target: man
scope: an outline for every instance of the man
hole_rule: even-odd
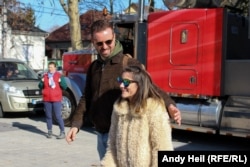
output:
[[[111,122],[111,116],[113,108],[113,104],[121,94],[117,80],[116,81],[117,77],[121,75],[123,69],[124,63],[124,57],[122,45],[120,43],[116,38],[113,27],[112,23],[105,20],[99,20],[94,22],[91,28],[91,32],[92,42],[94,46],[98,53],[98,59],[93,62],[88,70],[87,75],[85,91],[84,96],[80,100],[75,112],[72,122],[72,126],[66,137],[66,141],[69,143],[75,140],[77,133],[82,125],[83,121],[82,117],[84,112],[87,111],[90,118],[96,129],[98,142],[97,147],[100,159],[103,158],[106,151],[108,135],[109,130]],[[165,94],[164,96],[165,104],[166,105],[170,115],[179,125],[181,122],[181,118],[180,111],[175,107],[174,102],[170,97]],[[135,59],[130,58],[126,60],[126,64],[130,65],[134,65],[141,66],[140,62]]]

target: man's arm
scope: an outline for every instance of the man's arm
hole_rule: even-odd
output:
[[[74,141],[76,137],[76,135],[79,131],[79,130],[81,127],[83,123],[83,116],[86,109],[85,108],[85,98],[86,97],[82,96],[79,102],[74,114],[72,118],[71,128],[67,134],[66,136],[66,140],[70,145],[70,142]]]
[[[81,97],[76,109],[74,114],[72,118],[71,127],[75,127],[79,129],[80,129],[83,124],[83,120],[84,112],[86,111],[85,98],[83,95],[82,97]]]
[[[71,124],[71,128],[69,132],[67,133],[66,140],[69,143],[75,140],[76,136],[76,135],[83,124],[83,119],[84,113],[88,110],[89,110],[91,95],[91,90],[90,77],[88,76],[91,76],[90,72],[91,66],[92,68],[93,63],[92,63],[87,73],[86,83],[85,92],[83,96],[81,97],[74,114],[72,118]]]

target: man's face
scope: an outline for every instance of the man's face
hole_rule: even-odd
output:
[[[93,35],[93,39],[92,41],[97,51],[103,59],[104,59],[108,58],[113,51],[115,47],[115,35],[110,27],[102,31],[96,32]]]

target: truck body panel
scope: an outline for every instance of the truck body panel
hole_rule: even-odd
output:
[[[223,9],[219,8],[220,9],[185,9],[177,11],[161,12],[154,13],[149,15],[148,20],[147,68],[156,84],[168,92],[175,93],[201,95],[218,96],[221,94],[222,43]]]

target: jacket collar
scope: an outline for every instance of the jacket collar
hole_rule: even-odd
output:
[[[119,115],[124,115],[131,114],[131,116],[136,117],[140,117],[146,114],[147,111],[152,109],[155,108],[155,105],[158,105],[154,99],[150,98],[147,99],[147,104],[146,108],[142,109],[138,112],[133,111],[129,109],[129,106],[128,101],[123,99],[119,104],[117,100],[115,104],[114,105],[114,112],[116,112],[118,116]]]

